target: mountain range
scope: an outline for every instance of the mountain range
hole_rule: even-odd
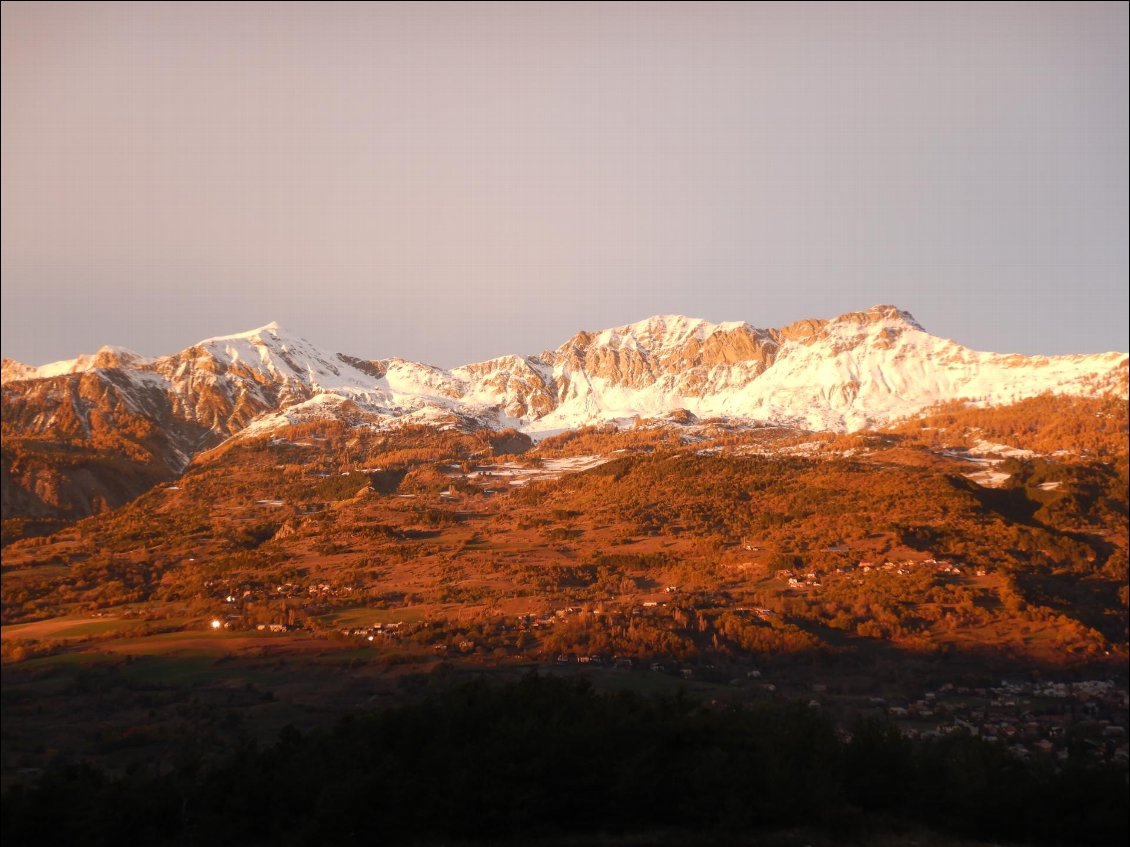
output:
[[[272,323],[249,332],[207,339],[177,353],[153,359],[116,347],[39,367],[3,360],[3,500],[4,514],[86,514],[124,502],[141,488],[180,473],[197,454],[229,438],[263,434],[285,425],[332,417],[376,427],[418,423],[519,430],[534,438],[577,427],[678,414],[842,432],[881,427],[940,403],[959,399],[982,405],[1000,405],[1043,394],[1127,396],[1128,355],[1120,352],[1091,355],[1027,356],[978,352],[926,332],[910,314],[890,305],[825,319],[805,319],[781,328],[760,329],[743,322],[714,323],[682,316],[660,316],[598,332],[579,332],[559,347],[534,355],[511,355],[450,369],[394,358],[369,360],[320,348]]]

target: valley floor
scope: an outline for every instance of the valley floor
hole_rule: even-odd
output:
[[[120,509],[4,546],[0,776],[9,791],[44,784],[78,761],[126,785],[140,767],[174,775],[189,761],[220,768],[242,744],[271,749],[290,733],[331,733],[348,716],[398,714],[484,681],[506,690],[536,675],[566,683],[583,680],[596,694],[692,703],[719,716],[799,707],[845,739],[863,722],[879,722],[922,750],[976,739],[1018,768],[1060,775],[1082,767],[1125,769],[1128,747],[1126,457],[1050,456],[977,437],[946,444],[933,428],[853,436],[817,436],[773,427],[741,431],[692,422],[686,426],[569,432],[521,454],[494,455],[481,434],[423,428],[389,434],[325,424],[229,445]],[[826,831],[768,828],[749,843],[964,843],[920,829],[872,828],[869,813]],[[681,830],[593,836],[558,843],[683,843]]]

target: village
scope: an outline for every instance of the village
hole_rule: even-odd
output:
[[[990,742],[1006,744],[1013,755],[1023,759],[1044,754],[1063,762],[1072,756],[1126,764],[1130,755],[1127,739],[1127,710],[1130,705],[1130,693],[1124,683],[1120,686],[1112,679],[1091,679],[1071,682],[1001,680],[997,686],[971,687],[945,682],[935,690],[925,691],[920,698],[874,704],[882,707],[908,737],[930,738],[954,732],[964,732]]]
[[[240,614],[231,611],[210,620],[212,629],[252,629],[269,634],[309,630],[333,640],[408,651],[439,661],[459,661],[476,666],[501,661],[543,667],[550,673],[661,675],[722,692],[710,702],[738,704],[772,700],[804,702],[811,708],[828,711],[845,727],[862,716],[885,716],[908,738],[930,739],[957,732],[1005,745],[1016,758],[1047,757],[1061,763],[1073,758],[1121,763],[1130,760],[1127,718],[1130,694],[1126,679],[1003,679],[996,684],[943,681],[927,689],[898,691],[887,685],[882,696],[832,681],[816,681],[819,672],[798,673],[779,662],[756,662],[752,655],[662,654],[648,648],[641,651],[554,648],[587,639],[596,628],[624,632],[635,623],[665,630],[680,622],[702,621],[703,630],[715,624],[703,609],[726,599],[718,594],[680,598],[678,585],[664,586],[664,599],[635,600],[627,604],[578,602],[558,608],[509,616],[498,614],[474,622],[440,618],[397,619],[393,608],[385,619],[331,629],[311,614],[315,607],[273,622],[250,623]],[[348,599],[354,589],[321,583],[274,585],[273,594],[282,599]],[[738,606],[725,611],[734,618],[770,628],[783,626],[779,612],[766,607]],[[927,561],[859,565],[858,571],[895,571],[921,566],[943,573],[960,573],[960,568],[947,562]],[[223,600],[230,609],[255,596],[248,587],[241,597],[226,595]],[[802,586],[813,584],[809,574]]]

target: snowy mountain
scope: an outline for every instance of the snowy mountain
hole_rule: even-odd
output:
[[[927,333],[910,315],[888,305],[827,320],[803,320],[783,328],[759,329],[742,322],[716,324],[680,316],[660,316],[598,332],[580,332],[555,349],[531,356],[510,355],[449,370],[396,358],[372,361],[323,350],[273,323],[245,333],[207,339],[177,353],[151,360],[121,348],[105,347],[93,354],[37,367],[3,361],[3,503],[5,514],[87,514],[125,501],[155,481],[176,476],[198,453],[227,439],[264,433],[286,424],[329,418],[372,427],[415,423],[464,427],[517,428],[535,437],[594,423],[625,422],[686,410],[699,417],[784,423],[815,430],[850,431],[883,425],[943,401],[962,399],[984,405],[1004,404],[1045,393],[1127,396],[1128,354],[1029,357],[977,352]]]
[[[428,421],[474,421],[493,427],[511,426],[535,434],[601,422],[657,416],[684,409],[698,416],[784,422],[817,430],[849,431],[883,425],[937,403],[962,398],[983,404],[1002,404],[1047,392],[1084,395],[1113,391],[1126,396],[1127,357],[1125,353],[1045,357],[981,353],[927,333],[909,314],[888,305],[827,320],[804,320],[780,329],[758,329],[741,322],[715,324],[681,316],[661,316],[595,333],[581,331],[558,348],[533,356],[506,356],[449,370],[399,359],[371,361],[322,350],[273,323],[242,334],[207,339],[179,353],[151,360],[117,348],[104,348],[94,355],[34,368],[6,360],[3,366],[5,406],[25,395],[39,395],[38,415],[20,415],[20,431],[49,434],[58,418],[50,398],[63,402],[65,382],[88,377],[110,385],[121,403],[140,414],[173,419],[220,438],[248,429],[259,433],[285,421],[335,414],[345,400],[349,409],[376,422],[404,419]],[[37,383],[55,386],[44,395]]]

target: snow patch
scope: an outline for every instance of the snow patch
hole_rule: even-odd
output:
[[[966,478],[985,488],[1000,488],[1011,478],[1011,474],[1005,473],[991,469],[987,469],[980,471],[962,475]]]

